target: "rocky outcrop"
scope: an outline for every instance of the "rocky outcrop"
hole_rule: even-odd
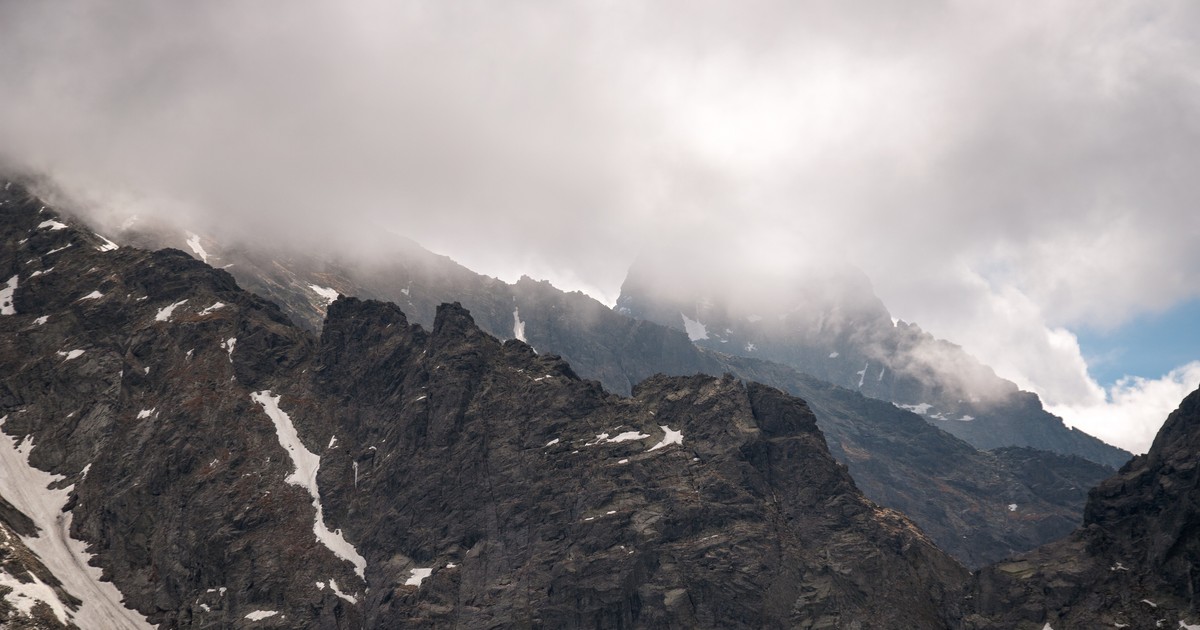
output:
[[[940,627],[947,590],[968,575],[903,516],[870,503],[830,455],[810,409],[782,391],[724,376],[653,377],[624,399],[580,378],[563,359],[489,336],[459,304],[440,305],[430,328],[412,323],[397,305],[342,297],[330,305],[320,339],[292,323],[276,306],[240,289],[230,275],[173,250],[111,249],[101,237],[68,225],[15,185],[0,198],[0,268],[17,277],[12,314],[0,315],[0,407],[6,467],[58,479],[32,494],[6,487],[3,523],[21,542],[4,547],[11,556],[41,544],[59,532],[79,571],[53,571],[65,591],[52,598],[70,623],[84,628],[105,614],[106,627],[533,627]],[[42,623],[46,607],[20,611],[11,586],[0,585],[9,625]],[[19,565],[0,559],[7,575],[19,580],[38,570],[32,559]],[[61,498],[63,511],[25,511]]]
[[[706,251],[700,260],[658,255],[643,256],[628,273],[616,310],[686,332],[697,345],[727,354],[769,360],[854,391],[910,408],[938,427],[984,450],[1008,446],[1023,446],[1083,457],[1115,469],[1125,463],[1132,455],[1068,426],[1044,410],[1036,395],[1022,391],[952,343],[934,338],[914,324],[893,320],[862,272],[848,267],[830,266],[746,282],[746,271],[735,262]]]
[[[1200,389],[1188,396],[1166,421],[1147,454],[1136,457],[1117,474],[1097,486],[1089,495],[1084,525],[1066,539],[978,572],[968,593],[964,628],[1042,628],[1044,623],[1056,628],[1128,627],[1133,629],[1194,627],[1200,623],[1200,496]]]
[[[1003,449],[991,452],[981,451],[923,421],[914,413],[827,383],[771,362],[730,358],[747,378],[778,384],[809,402],[828,438],[830,450],[838,460],[846,463],[865,495],[882,504],[898,508],[915,521],[944,549],[971,567],[978,567],[1060,538],[1078,526],[1088,490],[1112,473],[1111,469],[1085,460],[1034,449]]]
[[[831,386],[779,363],[725,354],[695,345],[682,331],[616,312],[582,293],[566,293],[547,283],[524,278],[511,285],[473,273],[447,258],[433,254],[406,240],[372,244],[368,249],[391,252],[386,262],[353,264],[261,248],[227,247],[205,240],[205,255],[216,264],[228,264],[240,283],[277,300],[287,315],[311,330],[320,330],[329,301],[316,290],[374,298],[398,304],[410,322],[432,327],[439,303],[458,301],[466,306],[481,329],[502,339],[522,338],[538,352],[560,354],[581,377],[600,381],[608,390],[629,396],[636,384],[659,373],[684,376],[702,373],[717,376],[727,373],[777,387],[808,400],[835,458],[847,465],[857,484],[871,500],[906,513],[944,549],[972,568],[1028,550],[1066,534],[1079,524],[1086,490],[1107,474],[1069,464],[1070,459],[1047,455],[1037,464],[1069,479],[1074,490],[1045,497],[1029,486],[1005,463],[929,425],[930,420],[842,387]],[[126,236],[137,242],[164,242],[167,233],[140,232]],[[868,308],[892,326],[877,299]],[[862,295],[860,284],[849,282],[846,295]]]

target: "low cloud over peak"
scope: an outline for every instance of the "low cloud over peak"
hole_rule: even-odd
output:
[[[636,253],[679,240],[721,235],[723,246],[788,265],[795,254],[844,257],[865,270],[893,314],[961,344],[1001,373],[1062,405],[1094,402],[1103,390],[1090,379],[1069,330],[1107,329],[1197,296],[1200,279],[1199,181],[1192,172],[1200,160],[1198,41],[1200,7],[1187,1],[1090,3],[1066,0],[1019,6],[982,2],[813,2],[563,3],[301,2],[280,6],[244,2],[172,3],[81,1],[67,4],[15,3],[0,5],[0,78],[7,89],[0,107],[0,140],[9,158],[46,172],[72,191],[118,211],[158,212],[202,230],[244,239],[271,229],[277,238],[347,248],[381,228],[404,234],[477,270],[513,281],[524,272],[613,301]]]

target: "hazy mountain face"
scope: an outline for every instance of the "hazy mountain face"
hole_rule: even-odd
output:
[[[1116,475],[1100,484],[1089,496],[1084,525],[1068,538],[980,571],[971,582],[969,604],[965,607],[967,628],[1033,627],[1043,622],[1059,627],[1191,628],[1200,623],[1194,580],[1200,557],[1200,537],[1194,525],[1200,518],[1200,471],[1195,462],[1200,447],[1200,389],[1187,396],[1167,420],[1148,453],[1136,457]]]
[[[1022,392],[954,344],[934,338],[914,324],[894,320],[861,271],[845,265],[828,264],[769,271],[744,262],[718,247],[703,251],[674,249],[643,256],[629,272],[615,310],[630,316],[650,320],[686,333],[696,345],[723,353],[777,362],[871,397],[882,399],[914,412],[980,448],[1030,446],[1083,457],[1114,468],[1124,463],[1130,454],[1063,425],[1061,420],[1045,412],[1035,395]]]
[[[1169,418],[1149,454],[1137,457],[1091,495],[1084,527],[1067,539],[968,576],[904,517],[870,503],[834,461],[808,405],[780,391],[724,377],[650,378],[624,399],[583,380],[561,359],[486,335],[459,304],[438,307],[430,330],[410,323],[396,305],[340,297],[328,305],[320,339],[292,324],[278,307],[240,289],[230,276],[172,249],[153,253],[117,245],[58,216],[19,187],[0,196],[0,269],[9,269],[0,316],[0,374],[0,621],[17,628],[254,625],[281,627],[540,624],[568,627],[827,625],[849,621],[862,627],[990,628],[1115,625],[1144,628],[1194,621],[1194,594],[1187,586],[1197,546],[1194,529],[1198,391]],[[936,478],[939,461],[970,461],[970,449],[903,410],[761,360],[721,356],[686,346],[738,369],[807,387],[828,425],[848,431],[836,446],[851,463],[879,464],[887,450],[867,448],[876,439],[901,452],[927,451],[924,475],[942,484],[970,485],[971,479]],[[1035,501],[1074,500],[1080,466],[1028,449],[1005,449],[993,457]],[[687,335],[599,310],[659,340]],[[531,324],[514,312],[514,334],[532,334]],[[993,500],[1015,489],[1001,485],[980,496]],[[1028,504],[1002,508],[1024,522]],[[943,509],[936,493],[924,503]]]
[[[697,347],[684,332],[618,313],[580,293],[565,293],[548,284],[524,278],[512,285],[474,273],[407,240],[392,241],[390,261],[371,264],[335,259],[317,249],[304,253],[266,243],[253,247],[232,247],[196,234],[135,224],[116,238],[153,247],[168,245],[184,248],[216,265],[227,266],[242,285],[273,299],[296,321],[315,332],[322,327],[328,303],[339,292],[391,301],[400,306],[411,320],[431,327],[441,303],[454,300],[466,305],[481,328],[501,338],[517,338],[532,344],[539,352],[560,354],[584,378],[595,378],[611,391],[628,395],[636,384],[658,373],[681,375],[732,373],[744,379],[767,383],[804,398],[813,408],[834,457],[846,464],[859,487],[870,499],[908,514],[946,551],[972,568],[1034,547],[1068,532],[1079,523],[1086,490],[1108,474],[1110,467],[1076,462],[1044,451],[1030,459],[1050,477],[1064,479],[1061,489],[1045,492],[1058,484],[1033,483],[993,454],[980,452],[904,410],[827,384],[780,364],[733,357]],[[1038,444],[1055,444],[1037,417],[1026,426],[1011,426],[1010,434],[1037,436]],[[861,298],[879,308],[868,286],[838,292],[841,296]],[[861,273],[846,278],[862,282]]]
[[[289,321],[276,306],[238,288],[232,277],[176,250],[153,252],[112,245],[88,231],[72,228],[23,191],[0,196],[0,267],[16,274],[11,306],[0,317],[0,467],[0,617],[6,626],[67,624],[111,628],[243,626],[342,628],[457,625],[575,627],[829,625],[944,627],[943,598],[967,573],[904,517],[864,499],[845,470],[830,456],[812,413],[802,401],[766,386],[707,376],[650,378],[625,399],[579,378],[563,360],[485,334],[459,304],[441,305],[429,329],[410,323],[396,305],[341,297],[330,305],[319,339]]]

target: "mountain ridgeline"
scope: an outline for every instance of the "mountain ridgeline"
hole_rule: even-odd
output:
[[[686,332],[697,345],[728,354],[770,360],[873,398],[889,401],[922,415],[927,421],[983,450],[1011,446],[1032,447],[1085,458],[1117,469],[1132,455],[1071,427],[1044,410],[1036,395],[1019,390],[955,345],[933,337],[914,324],[893,320],[862,272],[846,266],[826,266],[795,273],[780,273],[764,282],[746,282],[745,276],[752,272],[707,253],[700,260],[662,256],[642,256],[629,272],[616,306],[620,312]]]
[[[981,451],[894,404],[819,379],[780,362],[700,348],[684,332],[612,311],[590,299],[526,279],[510,287],[417,249],[376,270],[206,245],[204,257],[245,275],[246,282],[177,250],[120,246],[54,211],[15,182],[0,192],[0,628],[637,628],[710,627],[1026,629],[1089,627],[1190,627],[1199,621],[1197,594],[1200,391],[1169,418],[1151,449],[1116,472],[1087,459],[1018,446]],[[334,295],[397,291],[398,303]],[[251,283],[280,298],[281,307],[238,286]]]
[[[411,323],[396,305],[343,297],[331,304],[319,338],[292,323],[276,306],[240,289],[232,277],[178,251],[113,248],[103,238],[65,223],[16,189],[0,198],[0,268],[18,279],[0,324],[0,459],[7,474],[0,482],[0,625],[7,627],[321,627],[947,627],[940,610],[967,573],[902,515],[869,502],[831,456],[805,402],[770,387],[708,376],[649,378],[626,399],[577,377],[568,364],[517,341],[502,342],[480,330],[468,312],[456,303],[439,306],[430,329]]]
[[[1111,467],[1045,451],[1036,451],[1037,466],[1063,482],[1057,486],[1031,482],[995,453],[983,451],[938,429],[916,414],[843,387],[834,386],[778,362],[731,355],[695,345],[682,331],[614,311],[584,294],[563,292],[546,283],[523,278],[513,285],[476,274],[409,241],[393,240],[384,263],[356,264],[259,247],[225,246],[204,238],[202,244],[176,231],[141,226],[117,239],[149,246],[174,245],[190,248],[233,273],[240,284],[279,303],[292,319],[317,332],[330,298],[341,293],[397,303],[411,320],[430,327],[439,304],[456,301],[468,308],[482,329],[499,338],[521,338],[539,352],[560,354],[581,377],[599,380],[608,390],[628,395],[635,384],[654,375],[733,374],[745,380],[765,383],[806,399],[834,456],[845,465],[869,499],[907,514],[946,551],[973,568],[1030,549],[1066,534],[1079,524],[1087,490],[1113,471]],[[1060,428],[1062,422],[1042,413]]]

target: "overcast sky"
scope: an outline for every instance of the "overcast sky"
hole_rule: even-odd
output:
[[[1127,448],[1143,451],[1166,414],[1200,382],[1199,347],[1177,363],[1114,383],[1093,378],[1075,335],[1105,338],[1200,299],[1200,4],[1185,0],[991,2],[987,1],[629,2],[0,2],[0,144],[10,155],[105,203],[169,213],[200,229],[352,244],[355,234],[382,224],[484,273],[512,280],[524,273],[613,302],[629,264],[642,248],[707,239],[766,265],[794,265],[811,256],[845,256],[865,270],[893,314],[960,344],[1088,432]]]

